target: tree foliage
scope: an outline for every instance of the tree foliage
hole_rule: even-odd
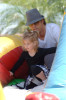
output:
[[[3,13],[8,12],[8,14],[4,17],[6,18],[10,19],[9,20],[7,20],[8,23],[9,21],[10,20],[11,23],[11,19],[14,23],[15,21],[16,23],[17,19],[21,21],[18,22],[19,23],[18,27],[16,27],[14,31],[11,32],[14,33],[18,30],[20,30],[20,31],[17,32],[21,32],[21,29],[23,27],[25,26],[26,20],[26,11],[32,9],[33,8],[37,8],[42,15],[44,15],[44,16],[46,20],[46,22],[50,23],[51,22],[56,23],[60,25],[62,24],[63,16],[66,5],[66,0],[16,0],[18,1],[14,0],[2,0],[1,3],[5,3],[9,5],[9,6],[13,6],[14,7],[9,10],[9,8],[7,12],[6,10],[3,12],[1,12],[3,16]],[[17,14],[17,16],[20,14],[20,16],[23,16],[23,18],[22,17],[16,18],[14,17],[15,15],[15,11]],[[10,17],[14,16],[13,17],[13,18]],[[11,11],[11,15],[10,13]],[[21,25],[22,27],[20,27]],[[21,19],[22,18],[22,21]]]
[[[7,3],[12,5],[21,6],[27,9],[28,10],[33,8],[37,8],[40,12],[42,14],[46,17],[47,22],[56,22],[55,15],[57,18],[57,16],[61,17],[60,16],[61,14],[62,16],[66,5],[66,0],[16,0],[18,1],[14,0],[3,0],[4,3]],[[59,15],[59,14],[60,14],[60,15]]]

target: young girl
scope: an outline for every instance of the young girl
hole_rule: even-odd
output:
[[[22,53],[19,59],[12,69],[11,68],[10,75],[13,75],[15,71],[19,68],[21,64],[24,64],[22,63],[26,60],[29,67],[29,75],[26,82],[25,87],[26,85],[26,89],[29,89],[41,84],[45,81],[48,75],[48,70],[46,66],[44,64],[44,59],[45,55],[53,53],[56,51],[56,47],[48,48],[38,48],[39,43],[38,42],[38,32],[34,31],[26,31],[28,32],[24,32],[23,35],[22,39],[24,51]]]

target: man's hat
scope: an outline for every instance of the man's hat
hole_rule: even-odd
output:
[[[26,12],[27,21],[26,25],[28,26],[29,25],[37,22],[45,18],[44,17],[44,16],[40,14],[38,10],[35,8],[33,9],[32,9]]]

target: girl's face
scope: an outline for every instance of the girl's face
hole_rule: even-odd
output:
[[[26,51],[30,52],[34,50],[35,46],[36,43],[34,42],[36,41],[32,42],[28,39],[24,39],[26,40],[23,40],[23,44]]]

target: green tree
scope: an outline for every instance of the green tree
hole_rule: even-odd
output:
[[[27,27],[25,27],[26,19],[26,11],[31,9],[33,8],[37,8],[42,15],[44,15],[44,16],[46,20],[46,22],[50,23],[51,22],[56,23],[60,25],[62,24],[63,16],[66,4],[66,0],[17,0],[19,1],[13,0],[2,0],[0,5],[1,5],[3,4],[1,3],[6,3],[7,5],[7,11],[4,6],[3,8],[5,9],[2,11],[0,11],[0,16],[3,16],[1,17],[0,18],[0,26],[1,24],[0,31],[1,34],[1,31],[5,29],[6,30],[5,27],[6,25],[6,27],[12,25],[10,24],[16,23],[16,27],[15,25],[13,30],[5,31],[9,33],[9,31],[11,32],[10,34],[16,33],[16,32],[20,33],[24,31],[22,30]],[[1,6],[0,7],[1,9]]]

